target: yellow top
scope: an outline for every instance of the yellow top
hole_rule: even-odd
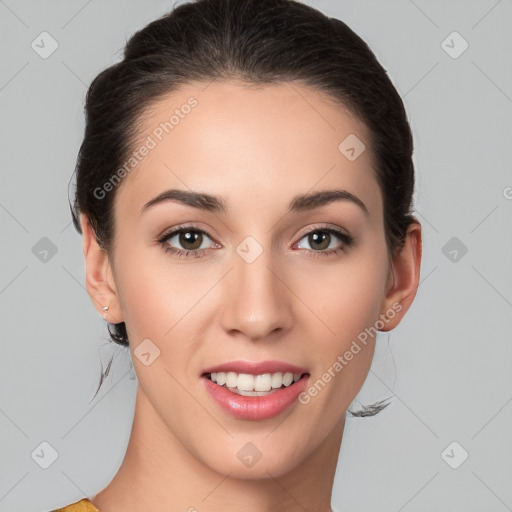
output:
[[[62,508],[56,509],[50,512],[100,512],[98,508],[94,506],[90,500],[85,497],[77,502],[68,505]]]

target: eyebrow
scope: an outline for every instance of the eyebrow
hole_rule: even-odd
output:
[[[206,211],[218,213],[226,213],[228,209],[227,203],[222,197],[199,192],[176,189],[168,189],[143,205],[140,211],[141,214],[158,204],[172,201],[196,208]],[[331,189],[302,195],[298,195],[293,198],[289,205],[288,212],[300,212],[312,210],[326,205],[336,201],[349,201],[361,208],[366,215],[370,214],[364,203],[356,196],[346,190],[338,189]]]

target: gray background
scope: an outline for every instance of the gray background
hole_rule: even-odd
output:
[[[342,511],[512,511],[512,346],[510,342],[512,297],[512,218],[512,131],[511,0],[449,1],[361,1],[309,0],[308,4],[343,20],[369,43],[403,97],[414,130],[417,173],[416,213],[424,228],[424,254],[421,285],[415,302],[398,329],[380,336],[372,370],[354,406],[394,395],[391,405],[376,417],[347,419],[333,493],[333,508]],[[87,85],[100,70],[117,60],[128,36],[172,7],[173,1],[56,1],[0,0],[0,136],[1,154],[0,223],[1,228],[0,309],[2,329],[0,387],[0,511],[42,512],[97,493],[113,478],[123,458],[131,428],[136,384],[128,352],[108,342],[106,326],[95,310],[85,290],[81,238],[71,224],[67,200],[68,188],[84,127],[82,107]],[[45,30],[59,43],[56,51],[44,60],[30,45]],[[114,352],[114,365],[95,401],[91,402],[100,374]],[[44,470],[40,443],[48,442],[59,457]],[[456,30],[470,46],[455,59],[464,41],[446,37]]]

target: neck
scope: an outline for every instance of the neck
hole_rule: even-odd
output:
[[[331,494],[344,425],[344,417],[314,451],[306,456],[301,463],[285,474],[275,477],[268,472],[268,477],[259,479],[241,479],[218,473],[207,466],[186,448],[173,434],[161,419],[139,386],[137,392],[135,412],[130,439],[123,462],[113,480],[98,494],[89,499],[102,512],[133,512],[143,510],[158,512],[177,510],[192,512],[218,512],[230,509],[242,509],[248,512],[274,512],[278,503],[279,509],[294,512],[307,510],[317,512],[331,512]]]

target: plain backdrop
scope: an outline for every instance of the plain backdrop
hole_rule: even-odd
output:
[[[375,418],[347,418],[333,492],[333,509],[340,511],[465,511],[512,511],[512,346],[511,342],[512,304],[512,149],[512,2],[508,0],[414,0],[308,0],[308,4],[343,20],[368,42],[402,96],[414,131],[417,184],[415,213],[423,224],[424,248],[421,283],[416,300],[398,329],[380,335],[372,369],[354,407],[393,395],[392,404]],[[72,226],[68,203],[68,190],[84,128],[83,101],[89,83],[103,68],[119,60],[128,36],[173,7],[173,1],[81,0],[63,1],[0,0],[0,137],[1,159],[0,214],[1,237],[0,270],[1,357],[0,386],[0,512],[42,512],[94,494],[112,479],[123,459],[131,427],[137,381],[127,352],[109,343],[105,324],[95,310],[85,290],[81,237]],[[100,375],[114,353],[114,364],[96,399],[92,400]]]

